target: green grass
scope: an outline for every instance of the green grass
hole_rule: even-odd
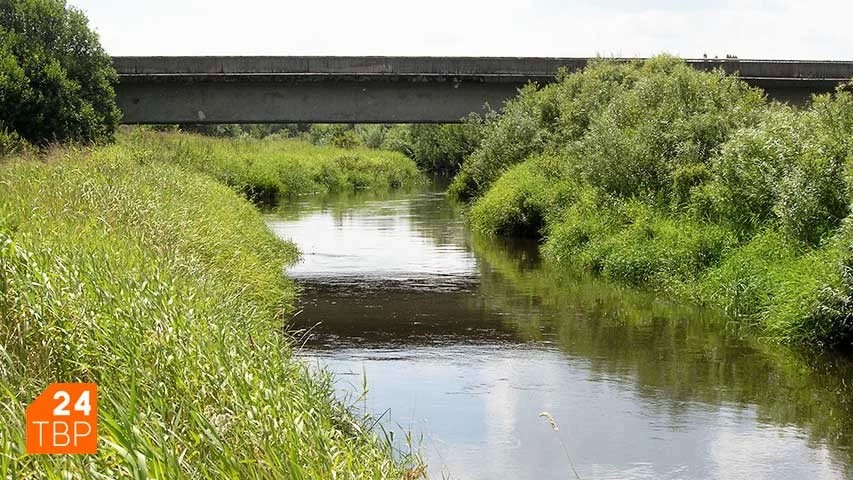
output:
[[[0,478],[286,478],[399,478],[408,457],[395,459],[388,443],[366,428],[368,423],[334,400],[330,375],[311,372],[293,357],[293,346],[285,331],[296,287],[283,275],[283,267],[298,257],[293,245],[277,240],[267,229],[255,207],[219,180],[231,165],[245,166],[227,183],[244,192],[259,171],[312,179],[305,190],[363,185],[335,180],[327,184],[315,177],[326,166],[353,178],[368,174],[338,159],[336,150],[322,149],[317,153],[300,143],[259,142],[234,145],[195,137],[143,134],[94,151],[60,150],[40,159],[13,159],[0,164],[0,443]],[[24,456],[24,409],[50,382],[94,381],[99,384],[101,442],[96,456]],[[364,151],[361,165],[389,173],[379,184],[403,181],[410,169],[396,158]],[[278,194],[298,192],[269,173]],[[262,152],[275,153],[252,164],[247,159]],[[245,146],[241,156],[229,155]],[[307,165],[318,158],[321,166]]]
[[[722,72],[698,72],[676,58],[661,56],[648,61],[623,64],[597,60],[580,72],[561,75],[557,82],[542,88],[526,87],[496,116],[485,121],[479,146],[464,162],[450,189],[451,195],[470,203],[470,222],[476,230],[489,234],[537,237],[543,239],[545,255],[554,263],[588,269],[618,280],[659,288],[692,301],[717,305],[772,340],[853,349],[853,243],[848,223],[853,190],[853,94],[849,89],[815,97],[810,107],[799,109],[767,101],[762,92]]]
[[[119,136],[119,144],[145,159],[174,163],[208,174],[257,202],[272,203],[299,195],[355,189],[382,188],[394,188],[422,181],[422,176],[414,162],[397,152],[370,149],[363,147],[347,149],[330,146],[316,146],[302,140],[269,138],[265,139],[244,138],[226,139],[179,133],[159,133],[138,129],[130,134]]]

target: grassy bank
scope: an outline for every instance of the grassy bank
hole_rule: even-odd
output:
[[[257,202],[271,202],[301,194],[371,188],[394,188],[421,181],[422,177],[415,164],[401,153],[363,147],[343,148],[332,146],[315,146],[303,140],[271,137],[266,139],[244,138],[216,138],[184,133],[161,133],[139,129],[118,138],[119,144],[144,159],[173,163],[190,169],[208,174]]]
[[[251,204],[222,182],[254,195],[259,174],[278,195],[351,185],[365,186],[356,179],[385,172],[376,182],[394,184],[415,176],[409,162],[357,152],[361,160],[343,160],[331,149],[319,156],[301,144],[248,143],[240,146],[193,137],[144,133],[93,151],[56,151],[41,159],[13,159],[0,163],[0,420],[0,477],[7,478],[148,478],[391,478],[403,475],[388,446],[333,399],[330,377],[312,374],[292,357],[292,347],[284,331],[285,316],[292,308],[295,287],[282,274],[283,267],[297,258],[295,248],[274,238]],[[99,383],[101,444],[97,456],[24,456],[24,407],[51,381],[93,381]],[[290,185],[276,176],[297,175],[307,183]]]
[[[767,101],[763,93],[721,73],[699,73],[675,58],[659,57],[644,63],[619,64],[601,61],[543,88],[527,87],[497,117],[485,123],[479,148],[465,161],[451,188],[451,193],[471,203],[470,221],[480,231],[496,234],[542,236],[546,257],[568,268],[583,268],[635,284],[648,285],[722,308],[777,340],[844,348],[853,347],[853,281],[850,273],[853,227],[848,220],[853,160],[853,94],[843,91],[818,97],[808,109],[796,109]]]

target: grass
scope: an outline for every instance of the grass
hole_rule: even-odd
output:
[[[422,181],[422,176],[414,162],[397,152],[369,149],[365,147],[345,148],[330,146],[316,146],[302,140],[294,139],[217,138],[181,133],[159,133],[138,129],[129,134],[118,137],[119,145],[134,151],[140,158],[173,163],[210,175],[256,202],[271,203],[303,194],[374,188],[395,188]]]
[[[186,136],[139,133],[97,150],[60,150],[40,159],[13,159],[0,163],[0,437],[0,478],[400,478],[410,457],[396,458],[387,442],[368,429],[369,420],[357,418],[334,398],[330,375],[311,373],[296,359],[285,326],[296,292],[282,268],[298,257],[294,245],[279,241],[267,229],[255,207],[234,191],[254,193],[256,175],[266,175],[277,196],[323,188],[365,186],[356,179],[384,171],[372,184],[394,184],[416,178],[408,163],[395,156],[358,151],[359,160],[341,160],[336,149],[321,149],[314,153],[302,143],[249,142],[231,147],[225,142]],[[100,385],[100,452],[94,456],[28,456],[23,453],[24,408],[49,382],[95,381]],[[305,187],[288,186],[286,175],[308,179]],[[335,180],[318,174],[331,168]],[[248,160],[267,151],[271,156]]]
[[[674,57],[660,56],[644,62],[618,63],[597,60],[582,71],[563,75],[552,85],[525,88],[498,114],[480,125],[480,146],[466,159],[450,188],[451,195],[470,203],[470,221],[475,229],[488,234],[539,237],[547,259],[564,266],[578,266],[627,283],[652,286],[700,303],[718,305],[771,340],[853,350],[853,244],[849,217],[853,188],[853,93],[842,88],[833,94],[816,96],[808,108],[798,109],[768,101],[762,92],[722,72],[698,72]]]

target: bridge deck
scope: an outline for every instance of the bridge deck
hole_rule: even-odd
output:
[[[573,71],[583,68],[591,59],[584,58],[439,57],[115,57],[113,61],[119,76],[117,99],[126,123],[193,123],[363,122],[402,123],[455,122],[470,112],[480,112],[486,103],[496,108],[528,82],[550,83],[561,68]],[[765,90],[774,98],[800,103],[815,93],[828,91],[853,77],[853,62],[831,61],[785,61],[722,59],[686,60],[693,67],[702,70],[719,68]]]

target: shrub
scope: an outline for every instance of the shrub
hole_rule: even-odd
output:
[[[380,148],[382,149],[399,152],[411,158],[413,157],[411,134],[411,129],[409,125],[404,125],[400,124],[389,127],[385,134]]]
[[[0,159],[7,156],[24,153],[30,149],[29,144],[19,136],[16,132],[0,129]]]
[[[725,229],[714,225],[669,218],[640,203],[628,203],[618,208],[619,212],[601,208],[598,214],[579,218],[576,211],[553,230],[546,249],[548,256],[566,261],[579,262],[588,269],[600,272],[609,277],[637,284],[651,284],[661,287],[676,287],[677,283],[695,279],[708,267],[717,263],[736,243],[736,237]]]
[[[540,153],[544,150],[545,142],[542,126],[542,100],[535,85],[531,84],[521,89],[518,97],[507,102],[500,115],[491,114],[486,117],[483,126],[483,137],[480,145],[463,164],[450,187],[450,194],[460,199],[474,199],[485,191],[506,169],[536,153]]]
[[[698,72],[673,57],[661,56],[642,63],[594,62],[580,72],[560,75],[556,83],[540,89],[528,86],[498,114],[486,119],[481,144],[465,161],[451,188],[451,194],[473,201],[469,219],[475,228],[486,233],[547,236],[542,252],[552,261],[575,265],[636,284],[648,284],[721,306],[729,313],[760,326],[774,339],[832,346],[851,346],[853,335],[853,229],[849,225],[853,153],[853,95],[848,84],[832,94],[815,96],[810,108],[798,109],[766,101],[763,93],[722,72]]]
[[[361,144],[369,148],[381,148],[385,140],[385,137],[389,129],[386,125],[372,124],[358,124],[354,126],[354,133]]]
[[[117,78],[109,57],[100,46],[97,35],[89,29],[84,15],[61,0],[10,0],[0,3],[0,128],[14,131],[29,142],[40,145],[49,143],[70,141],[87,143],[111,140],[121,114],[116,106],[113,86]]]
[[[720,306],[728,313],[735,316],[753,316],[767,309],[772,303],[774,291],[784,276],[784,272],[795,262],[799,255],[799,249],[781,233],[771,228],[757,234],[750,240],[735,250],[717,265],[707,271],[694,290],[701,299]]]
[[[309,128],[307,136],[308,140],[314,145],[325,146],[329,145],[341,148],[354,148],[362,144],[353,130],[353,125],[343,124],[313,124]]]
[[[817,245],[848,213],[849,190],[845,178],[845,161],[851,153],[834,128],[829,128],[827,117],[816,111],[797,112],[790,108],[777,106],[768,111],[757,126],[737,130],[723,147],[721,153],[712,162],[712,184],[706,191],[711,202],[712,217],[733,225],[744,234],[752,231],[767,223],[776,224],[793,239],[811,245]]]
[[[574,193],[572,184],[565,181],[551,181],[555,178],[549,171],[549,164],[553,165],[557,161],[552,158],[535,157],[513,167],[500,177],[488,191],[473,204],[470,215],[472,225],[483,233],[537,237],[541,236],[547,217],[557,215],[561,206],[570,203]]]
[[[481,142],[482,122],[481,118],[475,115],[470,115],[462,124],[415,124],[410,126],[409,145],[410,155],[423,171],[448,175],[456,174],[465,159],[474,152]]]
[[[691,68],[682,61],[669,57],[658,57],[645,63],[631,87],[613,97],[608,105],[590,122],[588,130],[577,145],[578,172],[591,184],[609,193],[624,197],[642,195],[659,199],[662,205],[669,205],[674,199],[673,184],[677,173],[684,173],[684,169],[707,163],[716,153],[734,129],[756,123],[759,110],[764,104],[763,94],[735,78],[727,76],[720,72],[704,73]]]
[[[567,205],[560,216],[548,226],[547,242],[542,246],[545,257],[556,263],[568,265],[573,263],[600,273],[603,266],[599,260],[583,254],[587,247],[598,243],[620,231],[629,222],[611,198],[594,189],[585,186],[579,188],[574,202]]]

